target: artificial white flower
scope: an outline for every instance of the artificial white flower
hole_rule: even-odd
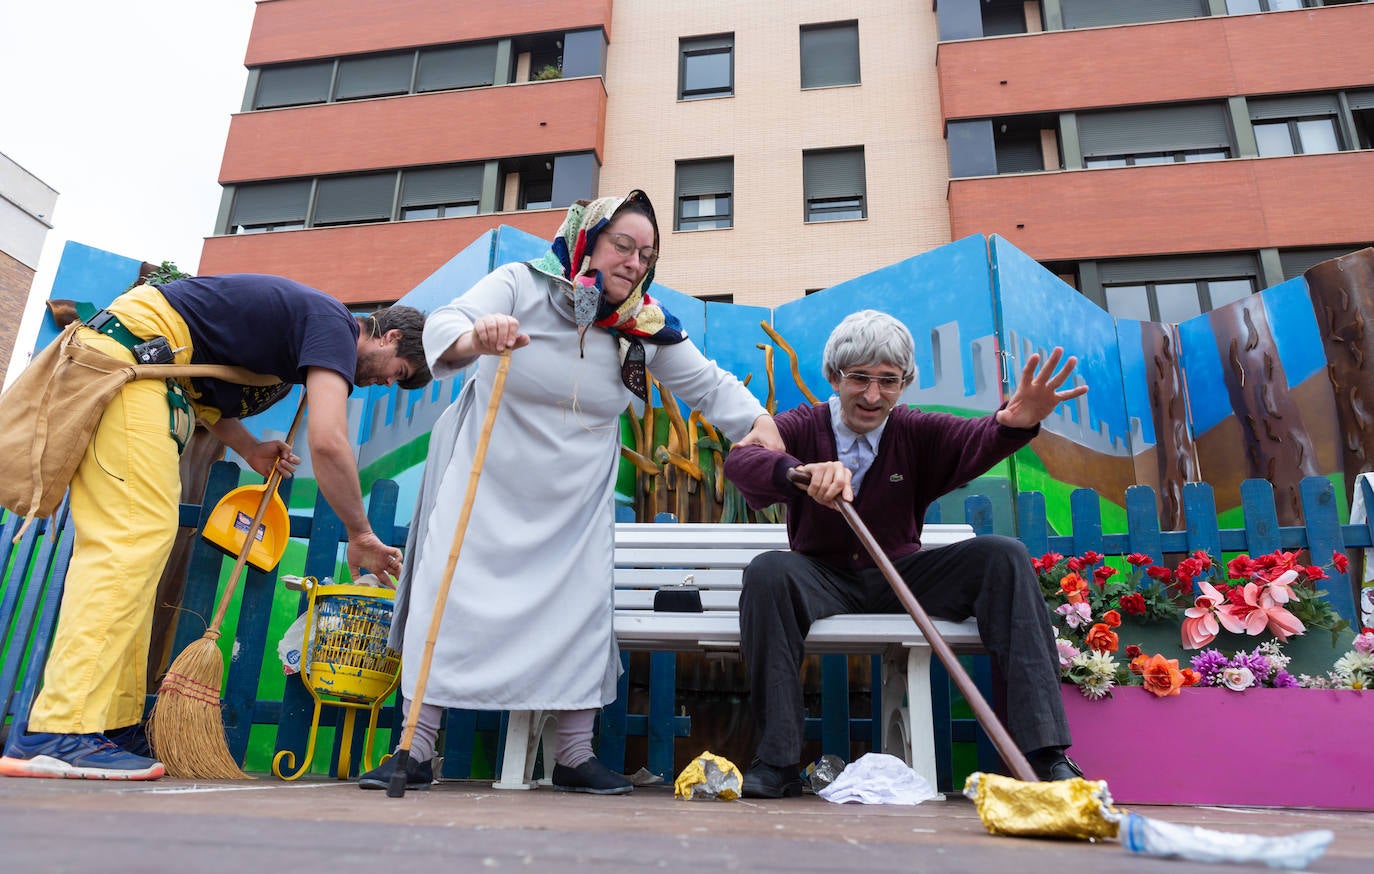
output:
[[[1222,685],[1233,691],[1242,691],[1249,688],[1255,684],[1255,678],[1253,673],[1248,667],[1230,667],[1223,669],[1221,675]]]

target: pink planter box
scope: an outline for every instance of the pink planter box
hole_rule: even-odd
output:
[[[1374,721],[1374,692],[1296,689],[1251,689],[1240,693],[1220,688],[1185,688],[1180,695],[1160,699],[1138,687],[1117,688],[1111,698],[1091,702],[1067,684],[1061,688],[1074,742],[1069,754],[1083,767],[1086,778],[1107,780],[1113,799],[1124,804],[1202,804],[1374,810],[1374,747],[1370,734]]]

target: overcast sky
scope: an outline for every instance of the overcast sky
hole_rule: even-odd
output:
[[[220,197],[217,179],[230,117],[241,105],[246,74],[243,64],[255,2],[243,0],[0,0],[0,150],[59,193],[33,287],[45,298],[67,239],[153,263],[170,260],[187,272],[196,273],[204,237],[212,232]]]

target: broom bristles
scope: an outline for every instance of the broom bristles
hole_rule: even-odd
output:
[[[223,672],[223,658],[215,641],[215,637],[203,637],[188,646],[171,664],[161,683],[155,705],[146,725],[149,742],[155,755],[171,777],[194,779],[252,779],[241,770],[229,751],[223,725],[220,700]]]

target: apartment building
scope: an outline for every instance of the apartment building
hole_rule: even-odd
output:
[[[56,191],[4,154],[0,152],[0,376],[4,375],[14,353],[16,338],[38,266],[44,240],[52,225],[52,217],[58,195]],[[27,352],[21,362],[27,363]]]
[[[523,0],[495,4],[448,0],[415,0],[403,5],[366,0],[260,0],[247,49],[248,83],[243,108],[232,117],[220,177],[225,192],[218,222],[202,253],[202,272],[249,270],[287,274],[359,304],[396,299],[488,229],[505,223],[547,238],[555,231],[569,202],[643,187],[655,202],[663,235],[659,281],[689,294],[772,306],[949,241],[944,195],[947,174],[935,71],[936,18],[933,9],[895,1],[747,3],[719,0],[667,5],[657,0]]]
[[[200,262],[203,272],[251,270],[289,274],[359,305],[398,298],[488,229],[505,223],[548,238],[573,199],[645,189],[656,204],[663,236],[659,281],[701,298],[774,306],[973,233],[1000,233],[1113,314],[1177,321],[1301,273],[1311,263],[1370,244],[1374,73],[1366,50],[1374,31],[1374,4],[1309,0],[950,0],[911,3],[894,0],[703,0],[679,5],[652,0],[409,0],[260,0],[245,60],[250,72],[243,108],[232,119],[221,172],[224,204]]]
[[[1374,242],[1374,68],[1368,52],[1374,33],[1374,4],[1309,0],[940,0],[938,65],[941,99],[950,152],[949,212],[953,235],[999,233],[1112,313],[1123,317],[1177,322],[1298,275],[1315,263]]]

